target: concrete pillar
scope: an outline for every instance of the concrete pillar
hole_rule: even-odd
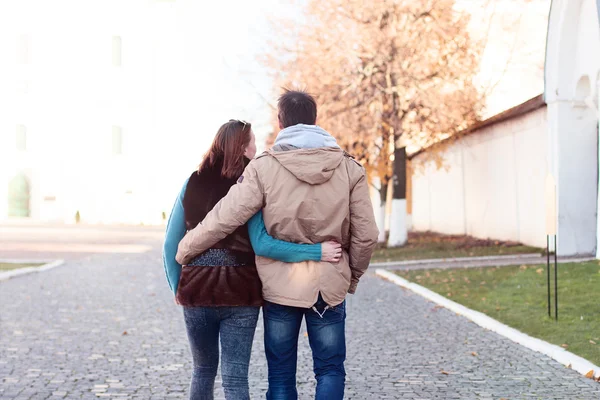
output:
[[[596,258],[600,259],[600,71],[597,76],[596,85],[596,107],[599,124],[597,124],[598,136],[598,162],[599,166],[598,170],[599,182],[598,186],[597,205],[597,214],[596,241]],[[600,20],[600,4],[598,11]]]

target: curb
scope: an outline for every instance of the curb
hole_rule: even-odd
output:
[[[410,290],[433,302],[470,320],[485,329],[492,331],[517,343],[529,349],[546,355],[564,365],[568,367],[570,365],[572,369],[583,375],[587,374],[593,370],[596,378],[600,378],[600,367],[593,364],[589,361],[568,351],[563,348],[530,336],[506,325],[480,312],[468,308],[444,297],[420,285],[410,282],[391,272],[377,268],[376,275],[406,289]]]
[[[430,264],[440,264],[469,261],[469,262],[474,261],[510,260],[518,258],[529,259],[529,258],[536,259],[542,258],[539,253],[528,253],[526,254],[496,256],[488,256],[466,257],[444,258],[414,260],[400,261],[391,261],[372,263],[369,266],[378,267],[411,265]]]
[[[410,261],[395,261],[372,263],[369,266],[377,268],[387,268],[416,267],[412,269],[420,269],[419,266],[424,265],[428,265],[427,269],[443,268],[449,265],[461,264],[466,262],[471,263],[479,261],[481,264],[470,265],[462,268],[474,268],[492,266],[506,266],[524,264],[545,264],[547,259],[537,254],[524,254],[517,256],[496,256],[474,257],[447,258],[439,259],[414,260]],[[558,264],[569,263],[573,263],[597,260],[592,257],[569,257],[567,258],[558,258]],[[506,261],[515,261],[511,263],[506,263]]]
[[[43,265],[38,267],[28,267],[11,270],[3,272],[0,272],[0,281],[8,280],[9,279],[15,277],[32,273],[40,272],[49,270],[57,267],[62,265],[66,262],[61,259],[50,262],[45,262],[47,263]],[[9,260],[13,262],[17,261],[21,263],[25,263],[30,262],[27,260]],[[39,260],[36,262],[40,262]]]

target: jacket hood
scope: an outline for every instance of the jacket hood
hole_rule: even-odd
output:
[[[294,175],[298,179],[312,185],[320,185],[330,180],[333,175],[335,170],[341,163],[344,157],[344,152],[338,147],[321,147],[323,148],[303,149],[277,152],[271,151],[270,153],[283,167]]]
[[[335,138],[326,131],[320,127],[315,125],[297,124],[298,125],[291,126],[280,131],[275,141],[275,146],[280,145],[285,145],[292,146],[303,149],[327,147],[339,147]]]

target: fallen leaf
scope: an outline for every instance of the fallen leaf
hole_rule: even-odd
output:
[[[450,373],[446,371],[442,370],[441,373],[445,375],[449,375]]]
[[[542,269],[544,268],[540,268],[536,270],[536,273],[541,274],[542,274],[544,270]]]
[[[594,379],[594,370],[590,370],[585,376],[585,377],[590,379]]]
[[[592,340],[588,341],[592,344],[596,345],[597,343],[594,341]]]
[[[478,355],[478,353],[476,352],[472,352],[471,355],[475,357],[479,356]]]
[[[566,348],[564,349],[568,348],[568,344],[562,344],[561,347]]]
[[[128,335],[128,333],[129,332],[125,331],[121,334],[124,335]]]

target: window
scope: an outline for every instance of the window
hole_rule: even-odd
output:
[[[112,151],[113,155],[122,155],[122,139],[123,139],[121,127],[117,126],[113,126],[112,129]]]
[[[16,130],[16,147],[17,151],[26,151],[27,149],[27,142],[26,127],[23,125],[17,125]]]
[[[21,173],[10,180],[8,188],[8,217],[30,217],[30,186],[27,177]]]
[[[30,60],[30,40],[29,35],[24,34],[17,37],[16,52],[17,63],[22,64],[29,64]]]
[[[112,60],[113,66],[118,67],[122,66],[122,41],[120,36],[113,36],[112,41]]]

